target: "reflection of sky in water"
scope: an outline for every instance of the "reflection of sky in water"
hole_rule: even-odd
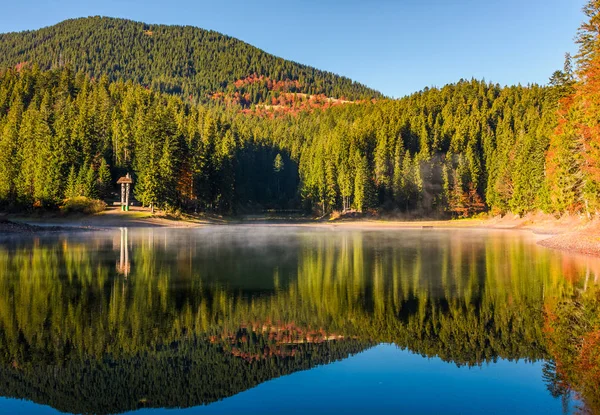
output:
[[[527,413],[562,414],[561,401],[550,396],[541,380],[542,363],[511,362],[503,360],[480,367],[458,367],[454,364],[444,362],[437,358],[427,359],[391,345],[379,345],[349,359],[267,382],[251,390],[204,408],[192,408],[186,413],[221,414],[237,412],[246,413],[280,412],[289,413],[432,413],[458,414]]]
[[[458,367],[454,364],[444,362],[437,358],[428,359],[407,351],[402,351],[395,346],[382,344],[345,360],[271,380],[249,390],[210,405],[178,410],[168,409],[147,409],[131,412],[137,414],[251,414],[274,413],[331,414],[338,413],[365,414],[370,413],[471,414],[562,414],[562,400],[552,398],[542,381],[542,363],[512,362],[503,360],[478,367]],[[0,399],[0,405],[5,413],[60,414],[56,410],[20,400]]]
[[[186,325],[186,309],[209,322],[196,331],[239,327],[249,319],[260,324],[280,318],[314,328],[329,324],[330,332],[382,342],[395,342],[430,355],[473,361],[493,359],[499,349],[503,357],[545,356],[538,350],[543,342],[541,310],[545,299],[584,290],[598,282],[600,266],[598,260],[572,256],[538,247],[532,234],[501,231],[461,230],[362,231],[260,226],[203,228],[198,230],[135,229],[18,238],[0,244],[0,281],[0,303],[7,312],[0,322],[9,328],[14,313],[27,338],[35,338],[39,330],[62,334],[62,326],[84,330],[103,347],[130,346],[133,351],[143,351],[147,343],[180,340],[181,334],[171,328]],[[563,413],[562,401],[551,396],[542,377],[542,363],[498,361],[478,367],[462,367],[381,344],[346,360],[277,378],[210,405],[179,410],[185,414],[322,413]],[[59,414],[50,407],[19,400],[0,398],[0,413]],[[175,409],[143,409],[139,413],[175,413]],[[72,321],[64,311],[66,305],[80,311]],[[76,348],[85,343],[86,335],[73,336]],[[90,323],[81,311],[96,310]],[[46,328],[44,321],[49,314],[56,320]],[[112,344],[117,339],[128,339],[124,345]],[[93,383],[91,396],[99,391]],[[255,379],[257,368],[253,367],[251,377]],[[305,355],[315,365],[316,358]]]

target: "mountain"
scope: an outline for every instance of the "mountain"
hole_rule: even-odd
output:
[[[546,88],[537,85],[504,87],[476,80],[464,80],[439,88],[428,88],[399,100],[364,99],[369,89],[342,78],[276,58],[235,39],[189,27],[151,26],[118,19],[90,18],[68,21],[47,29],[0,36],[0,207],[10,209],[55,208],[66,199],[81,196],[110,199],[116,177],[130,171],[135,179],[134,196],[145,206],[194,212],[207,211],[229,214],[252,209],[301,209],[323,216],[339,211],[375,212],[384,211],[431,217],[465,217],[483,212],[523,214],[538,210],[548,213],[583,212],[592,216],[600,209],[600,125],[597,121],[600,104],[600,44],[592,43],[583,49],[595,51],[591,56],[565,61],[564,71],[556,71]],[[241,104],[228,110],[222,105],[203,105],[210,101]],[[600,35],[589,28],[585,39],[599,39]]]
[[[131,80],[159,91],[176,94],[202,101],[220,92],[235,92],[247,97],[246,103],[270,102],[279,92],[321,95],[334,98],[352,100],[383,97],[381,93],[344,77],[277,57],[237,39],[215,32],[189,26],[174,26],[149,24],[123,19],[96,16],[85,18],[71,19],[39,30],[0,34],[0,67],[28,64],[37,64],[42,70],[67,65],[76,70],[82,70],[92,77],[98,77],[105,74],[112,80]],[[248,82],[249,78],[261,82]]]

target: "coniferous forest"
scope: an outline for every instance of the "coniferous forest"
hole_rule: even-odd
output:
[[[127,172],[134,174],[134,196],[142,205],[193,212],[207,211],[229,214],[255,209],[299,209],[324,215],[339,210],[406,212],[426,216],[466,217],[481,212],[521,214],[532,211],[595,214],[600,206],[598,191],[600,179],[599,123],[595,115],[600,95],[600,2],[592,0],[585,9],[588,19],[578,33],[579,52],[573,59],[567,54],[564,68],[553,73],[547,86],[534,85],[505,87],[472,79],[438,88],[431,87],[395,101],[346,78],[274,57],[228,36],[195,28],[147,25],[120,19],[98,17],[70,20],[41,30],[0,35],[0,190],[0,206],[10,210],[35,207],[54,208],[73,196],[110,199],[116,179]]]
[[[189,26],[168,26],[100,16],[72,19],[38,30],[0,34],[0,409],[109,414],[145,408],[180,409],[208,405],[296,372],[312,370],[311,376],[269,385],[213,410],[227,412],[388,412],[397,408],[406,412],[480,411],[547,412],[542,405],[569,413],[600,413],[600,261],[571,253],[600,254],[600,0],[588,0],[576,39],[577,53],[565,53],[564,66],[549,69],[547,83],[509,86],[469,78],[394,98],[343,76],[280,58],[227,35]],[[62,217],[56,212],[96,213],[119,201],[119,179],[133,180],[131,200],[144,209],[113,208],[95,217]],[[411,219],[487,218],[450,224],[446,222],[329,224],[326,219],[370,218]],[[537,220],[562,224],[530,230],[562,233],[543,239],[523,233],[479,229],[490,224],[525,229]],[[547,213],[502,222],[491,215]],[[258,227],[264,216],[286,220]],[[289,219],[316,219],[301,227]]]

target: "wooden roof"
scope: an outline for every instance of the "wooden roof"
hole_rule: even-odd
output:
[[[133,183],[133,180],[128,176],[123,176],[117,180],[117,184],[129,184]]]

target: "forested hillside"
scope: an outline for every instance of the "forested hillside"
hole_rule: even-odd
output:
[[[9,69],[0,74],[0,199],[5,205],[54,206],[65,198],[77,196],[107,197],[118,174],[133,171],[135,179],[135,197],[144,204],[192,210],[211,210],[228,213],[247,205],[266,207],[302,207],[322,213],[351,208],[361,211],[370,208],[464,215],[487,209],[522,211],[548,207],[548,190],[544,183],[545,154],[554,122],[556,88],[524,87],[505,88],[474,81],[427,90],[401,100],[340,106],[324,111],[267,119],[246,115],[237,111],[189,104],[174,96],[158,93],[130,83],[109,83],[106,77],[94,80],[66,69],[42,72],[35,69]]]
[[[16,71],[12,69],[0,74],[0,199],[5,206],[56,206],[62,199],[78,196],[106,198],[109,194],[118,175],[130,170],[135,176],[135,196],[143,204],[229,212],[235,208],[234,202],[246,205],[256,202],[279,204],[296,197],[297,171],[284,153],[279,155],[282,171],[274,171],[273,163],[278,154],[277,149],[262,145],[251,138],[238,133],[220,110],[188,105],[176,97],[147,90],[143,87],[121,82],[109,84],[106,76],[94,81],[82,74],[75,75],[67,69],[44,72],[33,70]],[[262,162],[266,157],[267,169]]]
[[[291,207],[303,206],[324,213],[343,208],[365,209],[378,207],[429,212],[471,213],[485,208],[484,201],[496,209],[524,210],[542,203],[544,153],[551,130],[553,114],[552,88],[503,88],[474,81],[428,90],[402,100],[343,106],[313,113],[269,119],[185,103],[180,98],[147,90],[131,83],[109,83],[106,77],[94,80],[66,69],[47,71],[9,69],[0,74],[0,178],[0,200],[7,204],[52,206],[69,196],[107,197],[117,175],[129,170],[135,174],[135,195],[141,203],[198,210],[234,211],[237,207],[255,203],[262,206]]]
[[[106,74],[110,80],[130,80],[158,91],[176,94],[196,100],[205,101],[215,92],[237,92],[248,97],[248,103],[269,102],[281,92],[299,92],[309,94],[321,94],[336,98],[357,99],[381,97],[380,93],[344,77],[276,57],[237,39],[215,32],[189,26],[150,25],[123,19],[103,17],[91,17],[69,20],[39,30],[14,33],[0,34],[0,67],[8,67],[32,62],[47,70],[68,65],[75,71],[84,71],[88,76],[97,77]],[[247,83],[242,89],[240,83],[251,75],[265,82]]]
[[[440,214],[469,215],[489,208],[499,212],[513,211],[522,212],[539,208],[550,209],[544,179],[545,152],[555,123],[556,89],[535,86],[502,88],[473,80],[424,91],[403,99],[372,104],[338,107],[326,112],[306,115],[273,135],[278,145],[291,151],[292,158],[299,160],[302,196],[325,213],[335,209],[352,208],[362,211],[368,208],[382,208],[388,210],[417,211],[423,214]]]
[[[494,213],[542,211],[558,214],[565,212],[595,214],[599,207],[600,159],[600,124],[598,120],[600,65],[599,3],[593,1],[585,10],[590,20],[582,26],[578,39],[581,49],[573,64],[568,55],[563,70],[554,73],[548,86],[502,86],[466,79],[440,88],[429,88],[402,99],[363,100],[342,105],[296,107],[295,111],[279,113],[263,104],[260,111],[243,110],[254,98],[225,105],[196,103],[187,99],[188,87],[200,92],[219,89],[218,82],[205,88],[190,84],[181,91],[147,79],[154,88],[145,88],[146,79],[127,76],[118,68],[143,68],[149,56],[167,56],[162,65],[178,62],[179,41],[186,45],[188,32],[239,45],[231,48],[256,63],[280,81],[247,74],[247,66],[228,61],[230,53],[211,55],[211,65],[219,60],[219,70],[182,77],[186,82],[220,80],[222,88],[232,88],[238,98],[248,96],[248,88],[265,88],[272,93],[312,85],[309,93],[346,94],[337,88],[346,83],[319,83],[316,74],[309,84],[301,66],[288,65],[235,40],[192,28],[155,27],[116,19],[93,18],[69,21],[45,30],[0,36],[0,48],[9,48],[1,57],[7,64],[18,48],[35,65],[60,67],[45,71],[32,64],[7,67],[0,72],[0,203],[3,207],[58,206],[63,199],[81,195],[104,198],[110,196],[116,177],[128,171],[134,173],[134,194],[141,203],[168,209],[230,213],[245,209],[300,208],[319,214],[348,209],[397,211],[429,216],[467,216],[486,211]],[[134,44],[168,49],[175,56],[144,52],[132,62],[128,53],[139,54],[129,43],[125,54],[114,46],[89,52],[85,67],[65,55],[67,50],[77,51],[85,38],[98,45],[103,35],[117,29],[127,33],[141,32]],[[52,59],[51,47],[41,45],[61,38],[65,49]],[[196,61],[194,47],[181,55]],[[16,46],[27,39],[40,47]],[[180,33],[182,37],[170,41],[167,34]],[[222,71],[226,67],[234,76],[230,79]],[[361,86],[353,97],[365,96]],[[126,63],[115,66],[110,62],[121,59]],[[170,73],[162,66],[156,66],[161,73]],[[122,76],[131,80],[110,82]],[[230,85],[228,80],[244,77]]]

